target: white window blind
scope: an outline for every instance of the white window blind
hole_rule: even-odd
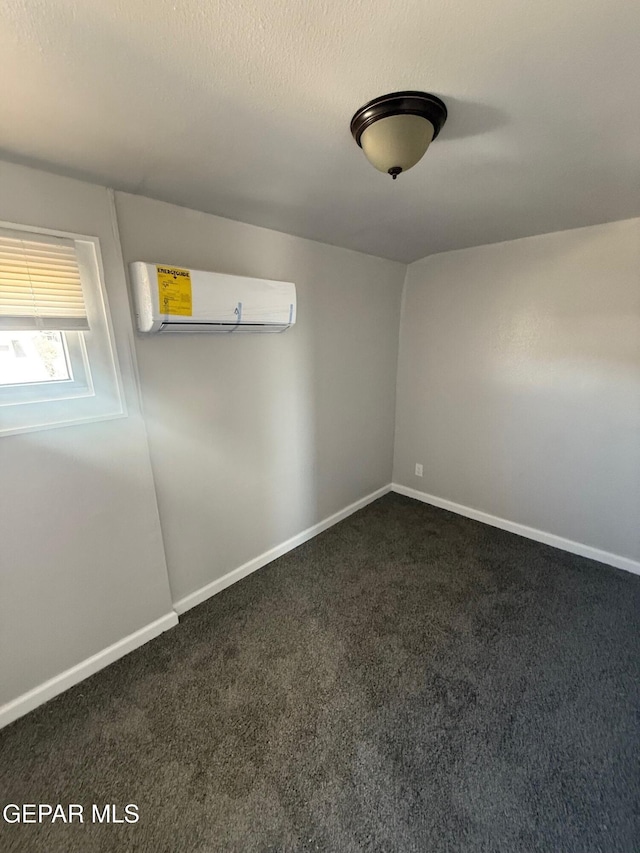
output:
[[[0,229],[0,330],[88,330],[89,326],[82,287],[81,276],[74,241],[57,237]]]

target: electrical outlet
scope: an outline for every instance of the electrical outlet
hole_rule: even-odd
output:
[[[423,465],[418,463],[416,463],[415,468],[415,475],[421,477],[423,476]]]

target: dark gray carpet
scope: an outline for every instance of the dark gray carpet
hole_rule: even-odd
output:
[[[179,626],[0,733],[0,789],[4,802],[138,804],[141,818],[137,825],[9,826],[0,823],[3,851],[154,851],[391,851],[631,853],[640,849],[639,800],[640,578],[391,494],[185,615]]]

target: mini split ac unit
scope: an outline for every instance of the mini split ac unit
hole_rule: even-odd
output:
[[[194,270],[165,265],[134,262],[130,264],[131,280],[135,304],[138,330],[145,333],[169,332],[277,332],[285,330],[296,322],[296,292],[294,283],[257,279],[240,276]]]

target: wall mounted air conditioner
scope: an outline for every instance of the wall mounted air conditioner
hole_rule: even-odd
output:
[[[129,265],[135,305],[138,330],[145,333],[171,332],[282,332],[296,322],[296,292],[294,283],[258,279],[233,275],[193,270],[172,266],[135,262]]]

